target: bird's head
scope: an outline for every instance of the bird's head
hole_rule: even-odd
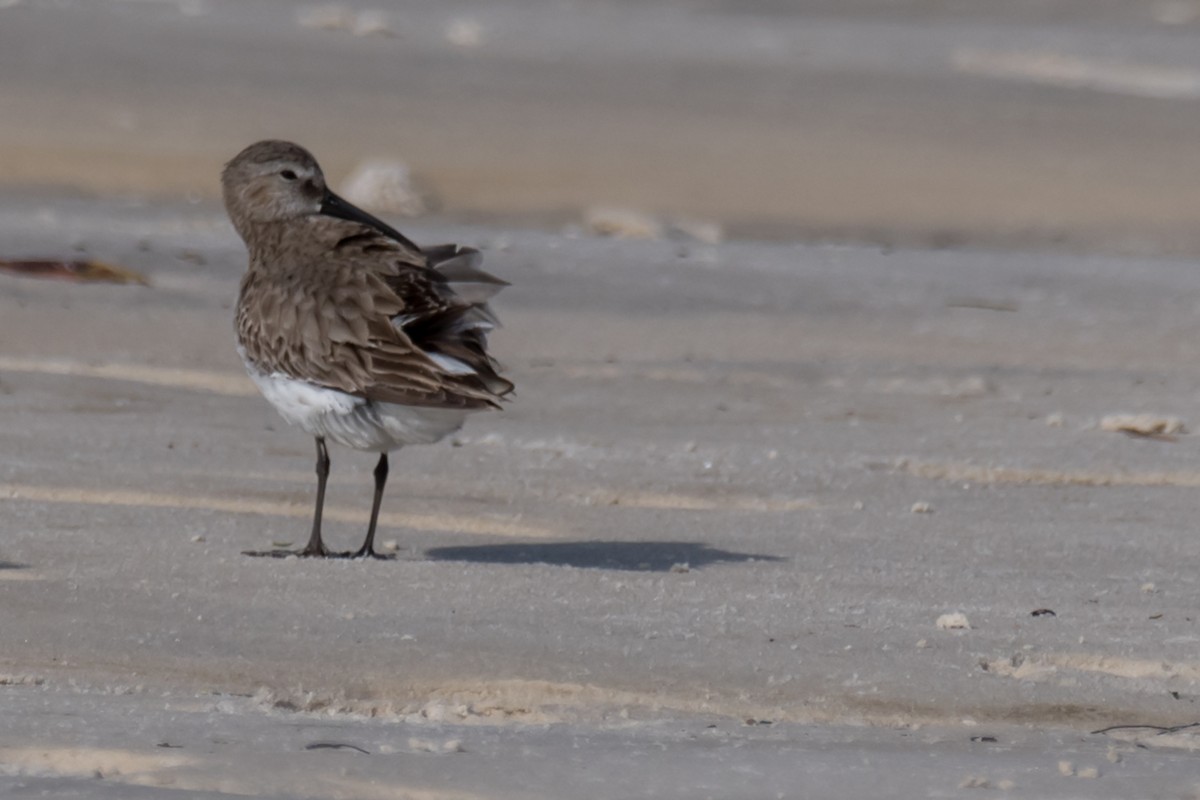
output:
[[[249,146],[228,162],[222,173],[222,183],[225,206],[234,225],[243,239],[247,238],[248,231],[256,225],[286,221],[320,212],[329,192],[321,169],[313,156],[301,146],[282,140],[264,140]]]

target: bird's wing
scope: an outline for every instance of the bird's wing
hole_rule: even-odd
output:
[[[482,256],[475,250],[447,244],[422,252],[406,240],[398,240],[389,232],[368,224],[328,220],[338,232],[325,259],[331,295],[314,335],[322,336],[333,347],[326,362],[337,378],[336,387],[367,399],[413,405],[464,408],[494,406],[514,385],[499,375],[496,362],[487,354],[486,334],[499,324],[485,301],[507,284],[477,268]]]

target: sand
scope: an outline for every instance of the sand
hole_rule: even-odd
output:
[[[740,243],[706,246],[606,240],[418,221],[405,229],[421,242],[457,240],[485,247],[488,266],[514,283],[498,304],[506,325],[494,342],[520,389],[504,412],[476,416],[453,441],[397,453],[381,534],[399,556],[389,563],[275,561],[239,555],[304,537],[313,487],[311,441],[280,423],[243,377],[232,346],[229,309],[244,256],[217,208],[63,200],[31,205],[18,196],[0,203],[5,242],[20,254],[55,253],[69,240],[83,253],[145,272],[153,286],[78,285],[1,276],[3,508],[0,584],[5,636],[0,759],[12,788],[116,797],[133,790],[320,797],[557,797],[587,778],[586,796],[809,796],[952,794],[1007,782],[1039,796],[1126,797],[1137,786],[1184,793],[1200,782],[1187,731],[1088,733],[1112,724],[1182,725],[1196,720],[1194,488],[1200,480],[1192,435],[1139,439],[1099,427],[1114,412],[1193,417],[1196,272],[1189,263],[1106,257]],[[330,540],[347,548],[361,536],[369,501],[371,458],[335,449],[328,512]],[[333,740],[358,750],[303,747]],[[970,628],[938,624],[962,613]]]
[[[496,798],[1195,797],[1197,693],[1196,399],[1200,393],[1196,203],[1197,55],[1190,5],[1067,0],[1007,3],[543,2],[293,5],[278,0],[0,1],[0,257],[92,258],[146,274],[150,286],[35,281],[0,273],[0,795],[61,797]],[[285,135],[311,145],[337,184],[366,158],[401,158],[439,213],[398,224],[419,243],[457,241],[484,249],[487,268],[507,279],[495,349],[519,387],[506,409],[474,417],[453,440],[395,454],[379,539],[397,558],[382,564],[255,559],[240,554],[305,540],[314,486],[312,443],[258,398],[233,349],[232,303],[246,256],[214,199],[220,162],[259,135]],[[373,457],[335,448],[326,517],[333,546],[357,545],[369,510]],[[589,208],[649,221],[650,240],[613,240],[585,232]]]
[[[1099,246],[1131,253],[1200,254],[1192,209],[1200,202],[1200,159],[1193,142],[1200,123],[1200,57],[1190,3],[1066,0],[1051,2],[851,2],[546,0],[298,3],[278,0],[28,0],[0,9],[0,181],[108,192],[216,197],[219,166],[247,143],[270,135],[301,139],[339,181],[368,159],[400,159],[446,212],[517,225],[578,222],[587,208],[600,205],[722,222],[738,237],[853,239],[896,245]],[[334,19],[383,18],[387,31],[355,36],[353,22],[324,26],[305,21],[332,8]]]

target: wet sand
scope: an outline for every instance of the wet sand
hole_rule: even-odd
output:
[[[1200,125],[1200,57],[1186,4],[1108,3],[940,4],[936,14],[920,3],[558,3],[521,0],[489,4],[340,4],[351,12],[382,11],[379,34],[302,25],[313,6],[229,0],[98,0],[86,3],[24,3],[0,10],[0,183],[71,186],[92,191],[215,196],[218,166],[247,142],[270,135],[302,140],[339,179],[362,158],[380,155],[406,159],[450,214],[463,218],[556,227],[598,202],[719,220],[738,236],[928,245],[1049,246],[1192,255],[1200,252],[1194,221],[1200,175],[1194,132]]]

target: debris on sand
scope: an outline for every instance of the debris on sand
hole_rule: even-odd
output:
[[[938,617],[935,624],[938,629],[943,630],[970,630],[971,626],[965,614],[961,612],[945,613]]]
[[[1090,779],[1098,778],[1100,775],[1098,768],[1092,766],[1077,768],[1074,763],[1068,760],[1060,760],[1057,765],[1059,774],[1065,777],[1076,777]]]
[[[44,684],[44,678],[40,676],[36,676],[23,674],[0,674],[0,686],[40,686]]]
[[[659,240],[665,238],[682,241],[689,241],[716,246],[724,240],[724,230],[720,223],[685,217],[675,217],[664,219],[648,212],[626,207],[602,205],[593,205],[583,212],[583,227],[589,234],[624,239]]]
[[[1149,437],[1187,433],[1186,424],[1178,417],[1144,413],[1142,414],[1116,414],[1105,416],[1100,422],[1100,429],[1105,431],[1126,433],[1131,435]]]
[[[28,277],[76,282],[101,282],[149,286],[150,282],[145,276],[135,271],[102,262],[82,260],[67,261],[48,259],[8,260],[0,259],[0,271]]]
[[[409,217],[416,217],[428,212],[427,194],[419,190],[406,163],[395,158],[377,157],[361,161],[341,186],[341,193],[352,203],[368,207],[374,210]]]
[[[612,206],[592,206],[584,211],[583,222],[586,229],[594,235],[609,236],[620,239],[643,239],[654,240],[661,239],[664,234],[663,225],[651,214],[632,209]]]
[[[336,750],[341,749],[355,751],[363,754],[370,755],[369,751],[363,748],[353,744],[337,742],[315,742],[305,745],[305,751],[328,749]]]
[[[451,739],[443,741],[439,741],[431,739],[424,739],[416,737],[410,737],[408,740],[408,746],[410,750],[414,752],[435,753],[458,753],[465,752],[461,740],[457,739]]]

